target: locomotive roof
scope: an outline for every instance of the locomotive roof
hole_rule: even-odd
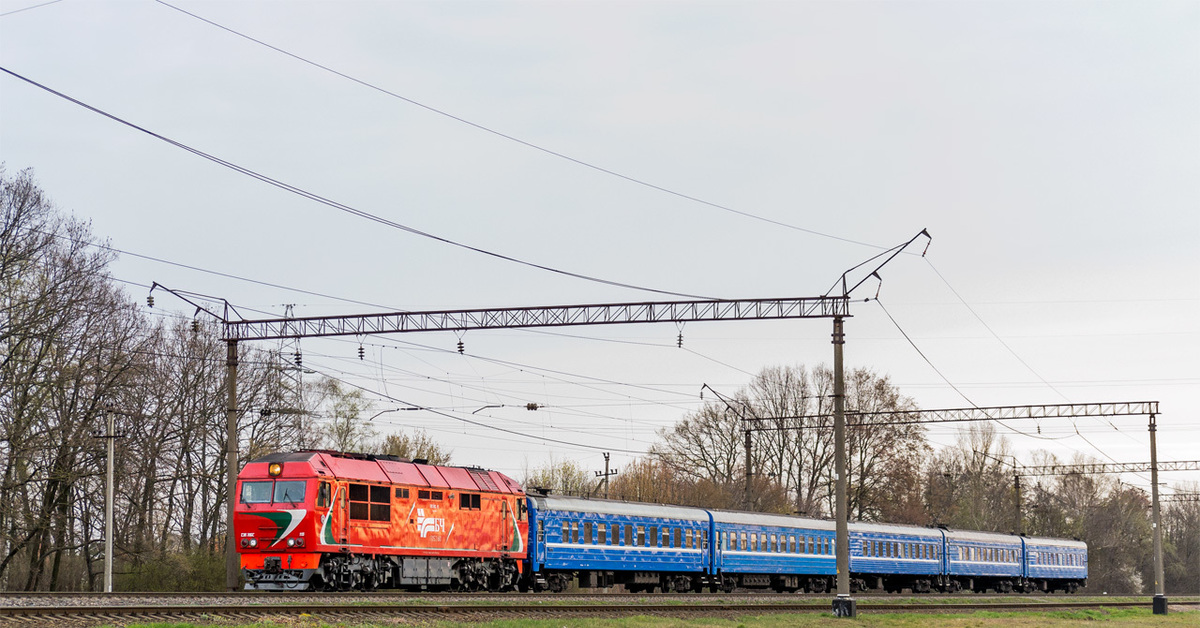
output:
[[[261,463],[265,465],[274,462],[291,463],[305,463],[318,475],[347,480],[402,484],[411,486],[515,494],[523,494],[523,490],[519,484],[504,474],[475,467],[461,467],[424,464],[392,456],[376,456],[315,450],[304,451],[272,453],[250,461],[242,472],[248,471],[251,464]]]
[[[563,511],[677,519],[708,522],[708,512],[702,509],[680,506],[608,500],[554,495],[534,495],[530,497],[535,503],[538,510]]]

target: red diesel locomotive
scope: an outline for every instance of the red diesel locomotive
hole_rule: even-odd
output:
[[[500,473],[479,468],[438,466],[391,457],[321,451],[270,454],[247,463],[239,475],[234,525],[247,588],[276,590],[406,588],[504,591],[516,588],[527,553],[528,529],[525,494],[517,482]]]

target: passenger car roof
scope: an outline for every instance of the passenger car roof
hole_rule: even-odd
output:
[[[1002,533],[986,532],[963,530],[946,530],[947,539],[953,541],[967,541],[993,543],[1005,543],[1020,544],[1022,537],[1015,535]]]
[[[711,510],[715,522],[745,525],[753,525],[787,527],[797,527],[820,530],[835,530],[835,523],[831,521],[778,514],[720,510]]]
[[[540,496],[535,495],[530,497],[539,511],[560,511],[676,519],[698,521],[708,523],[708,512],[702,509],[690,507],[597,499],[551,495]]]

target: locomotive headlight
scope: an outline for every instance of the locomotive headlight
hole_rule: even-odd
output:
[[[288,547],[295,547],[296,543],[295,539],[288,539],[286,543]]]
[[[257,539],[253,538],[250,538],[248,542],[248,546],[252,548],[257,547]]]
[[[283,464],[280,462],[271,462],[268,467],[268,472],[269,476],[274,477],[278,477],[282,472]]]

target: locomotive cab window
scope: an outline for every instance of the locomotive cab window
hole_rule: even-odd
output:
[[[330,506],[331,494],[330,484],[327,482],[321,482],[319,485],[316,503],[317,508],[318,507],[324,508]]]
[[[255,482],[242,482],[241,503],[253,504],[254,503],[270,503],[272,494],[272,481],[259,481]]]
[[[295,481],[290,481],[276,480],[274,490],[274,497],[273,501],[276,503],[290,503],[288,504],[302,503],[305,495],[305,481],[301,480]]]
[[[465,510],[480,510],[481,506],[481,496],[478,494],[470,494],[462,493],[460,496],[460,501],[459,508]]]

